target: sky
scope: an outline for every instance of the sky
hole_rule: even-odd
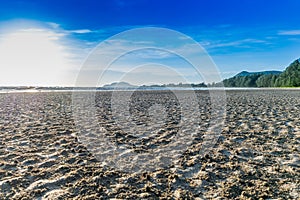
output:
[[[82,85],[89,85],[88,79],[97,79],[100,85],[122,80],[126,80],[134,84],[164,83],[171,82],[182,82],[182,77],[187,82],[215,81],[217,80],[202,74],[198,75],[192,66],[173,52],[185,52],[185,56],[193,58],[201,57],[195,49],[195,44],[182,42],[182,38],[171,40],[173,44],[167,44],[167,37],[176,36],[176,31],[200,44],[203,49],[216,65],[220,78],[228,78],[242,71],[283,70],[294,60],[300,58],[300,19],[299,15],[300,1],[296,0],[275,1],[263,0],[190,0],[184,1],[154,0],[30,0],[0,0],[0,85],[5,86],[33,85],[50,86],[71,86],[78,85],[78,76],[83,75],[87,83]],[[93,57],[93,63],[86,68],[86,64],[95,48],[106,41],[105,49],[107,54],[114,55],[122,49],[127,50],[136,47],[155,46],[160,45],[161,49],[143,49],[128,53],[115,61],[102,77],[101,76],[106,60],[100,55]],[[146,41],[151,35],[143,36],[135,33],[137,37],[114,36],[122,32],[133,29],[159,27],[175,31],[173,35],[164,35],[150,45],[151,41]],[[210,69],[211,65],[203,61],[202,66]]]

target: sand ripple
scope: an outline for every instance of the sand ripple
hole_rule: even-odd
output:
[[[153,172],[135,173],[128,173],[117,170],[100,162],[76,136],[78,132],[72,113],[72,93],[36,93],[0,94],[0,199],[133,199],[275,199],[299,199],[300,171],[299,165],[300,145],[300,93],[296,90],[259,90],[255,91],[227,91],[227,113],[225,125],[219,138],[211,153],[205,156],[200,155],[204,138],[207,132],[210,119],[209,96],[205,91],[199,91],[197,94],[203,106],[199,106],[200,116],[203,125],[188,149],[173,163],[167,168],[159,168]],[[167,125],[161,129],[158,135],[151,135],[151,130],[144,135],[124,134],[116,126],[104,100],[102,106],[98,106],[99,122],[109,130],[107,136],[112,141],[129,146],[136,144],[131,150],[142,151],[171,143],[178,127],[176,122],[181,119],[176,101],[170,101],[170,107],[165,110],[158,110],[162,107],[153,107],[148,114],[145,104],[140,103],[140,110],[132,110],[136,125],[145,123],[156,112],[161,112],[162,118],[155,119],[157,125],[167,119]],[[191,124],[182,131],[191,132]],[[110,94],[103,92],[98,95],[105,97]],[[150,94],[162,97],[166,94]],[[92,134],[93,126],[87,134]],[[84,130],[89,130],[88,125]]]

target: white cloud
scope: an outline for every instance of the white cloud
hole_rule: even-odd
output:
[[[20,29],[10,33],[2,34],[0,42],[0,66],[1,72],[0,81],[1,79],[0,85],[52,85],[52,86],[69,84],[70,80],[66,81],[66,71],[73,67],[70,63],[70,54],[61,42],[63,39],[64,34],[47,29],[39,28],[31,28],[27,29]]]
[[[174,57],[174,55],[166,51],[154,49],[147,49],[145,50],[140,51],[136,52],[132,52],[133,56],[135,56],[139,58],[146,59],[161,59]]]
[[[278,35],[300,35],[300,30],[286,30],[282,31],[280,31],[279,30]]]
[[[81,34],[90,33],[94,32],[88,29],[79,29],[77,30],[70,30],[66,32]]]
[[[222,43],[223,42],[212,44],[205,45],[209,48],[224,47],[237,46],[247,44],[264,43],[266,43],[266,41],[262,40],[248,38],[248,39],[239,40],[230,42],[226,42]]]
[[[52,22],[49,22],[47,23],[51,28],[56,29],[60,27],[60,24]]]
[[[68,34],[69,33],[74,33],[79,34],[92,33],[93,31],[89,29],[81,29],[69,30],[63,29],[61,25],[57,23],[53,22],[48,22],[44,24],[46,25],[46,27],[52,30],[58,31],[61,32]]]

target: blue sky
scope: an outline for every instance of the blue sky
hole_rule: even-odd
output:
[[[243,70],[254,71],[275,69],[282,70],[294,60],[300,57],[300,19],[299,15],[300,1],[296,0],[275,1],[259,0],[192,0],[188,1],[150,0],[81,0],[27,0],[6,1],[0,0],[0,54],[0,59],[5,57],[6,62],[0,63],[1,74],[0,85],[73,85],[80,66],[90,51],[100,42],[122,31],[139,27],[162,27],[179,31],[191,37],[203,46],[215,62],[223,78],[229,77]],[[45,54],[40,53],[40,58],[44,58],[44,63],[34,59],[29,52],[36,53],[44,50]],[[19,54],[14,53],[14,48],[19,49],[29,49],[27,57],[23,56],[24,52],[18,50]],[[46,53],[57,56],[47,60]],[[33,59],[24,66],[20,65],[27,59]],[[11,47],[10,54],[6,52],[7,46]],[[28,45],[29,40],[36,45]],[[189,81],[198,81],[196,78]],[[44,48],[39,44],[44,43]],[[35,37],[41,39],[36,41]]]

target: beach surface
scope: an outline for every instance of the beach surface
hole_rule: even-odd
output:
[[[187,199],[300,199],[300,194],[300,94],[299,90],[244,90],[226,91],[226,115],[223,127],[210,152],[203,156],[200,150],[211,119],[209,95],[208,91],[196,91],[200,106],[192,106],[193,110],[198,109],[201,128],[182,155],[166,165],[148,170],[136,172],[126,170],[107,164],[98,157],[101,151],[92,151],[86,141],[80,137],[80,129],[74,116],[74,104],[72,104],[72,92],[2,93],[0,99],[0,199]],[[107,130],[106,137],[116,144],[125,145],[137,153],[160,147],[172,143],[172,138],[180,128],[179,123],[183,118],[180,112],[180,104],[172,94],[167,91],[138,91],[132,99],[130,114],[137,125],[149,123],[150,116],[161,111],[161,107],[150,107],[156,104],[168,105],[162,119],[156,119],[155,124],[161,125],[160,134],[155,136],[147,135],[137,137],[123,124],[128,133],[120,132],[112,114],[109,102],[111,95],[110,91],[96,93],[95,107],[99,125]],[[94,129],[85,126],[85,131],[90,132],[89,137],[93,139]],[[180,91],[184,97],[192,91]],[[198,124],[189,124],[185,127],[192,127]],[[155,159],[153,165],[148,168],[155,166]],[[192,130],[185,128],[187,132]]]

